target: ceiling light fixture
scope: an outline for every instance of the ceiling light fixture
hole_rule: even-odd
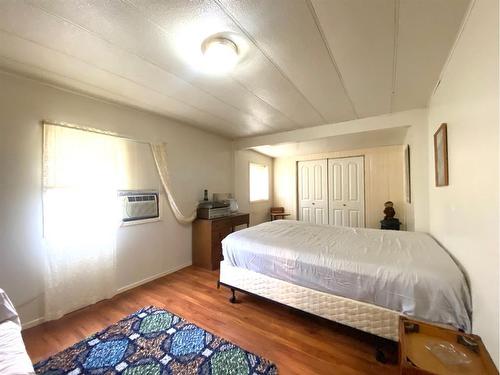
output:
[[[208,37],[202,44],[201,48],[208,69],[214,72],[221,73],[227,72],[233,69],[238,60],[238,53],[239,53],[237,45],[230,39],[222,37]]]

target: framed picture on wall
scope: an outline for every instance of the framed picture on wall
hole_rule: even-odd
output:
[[[405,195],[406,201],[407,203],[411,203],[411,189],[410,158],[410,147],[411,146],[407,145],[406,146],[404,154],[405,172]]]
[[[448,170],[448,161],[447,138],[447,124],[443,122],[434,135],[434,148],[435,170],[435,182],[436,186],[445,186],[449,185]]]

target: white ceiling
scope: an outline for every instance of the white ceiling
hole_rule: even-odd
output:
[[[232,138],[271,133],[422,107],[426,106],[457,33],[470,0],[17,0],[1,0],[0,5],[0,69],[17,72],[86,93],[163,114]],[[226,75],[213,75],[203,70],[200,46],[205,37],[221,32],[232,38],[241,49],[241,59],[234,71]]]

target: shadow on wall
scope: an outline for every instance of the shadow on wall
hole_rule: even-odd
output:
[[[252,202],[250,204],[250,225],[252,226],[260,224],[264,222],[270,221],[270,211],[271,203],[268,199],[268,201]]]

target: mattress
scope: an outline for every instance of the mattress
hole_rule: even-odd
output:
[[[221,261],[220,266],[220,281],[223,285],[227,285],[309,313],[345,325],[394,341],[399,341],[399,325],[400,313],[371,304],[357,301],[332,294],[319,291],[297,285],[242,268],[229,265],[227,261]]]
[[[0,289],[0,374],[5,375],[9,375],[34,374],[34,370],[32,366],[30,358],[27,354],[21,334],[21,325],[16,310],[7,296],[4,291]]]
[[[222,241],[224,260],[234,267],[239,267],[308,288],[380,306],[410,316],[441,324],[448,324],[470,333],[471,327],[471,297],[464,275],[448,253],[431,237],[425,233],[339,227],[313,224],[290,220],[278,220],[232,233]]]

